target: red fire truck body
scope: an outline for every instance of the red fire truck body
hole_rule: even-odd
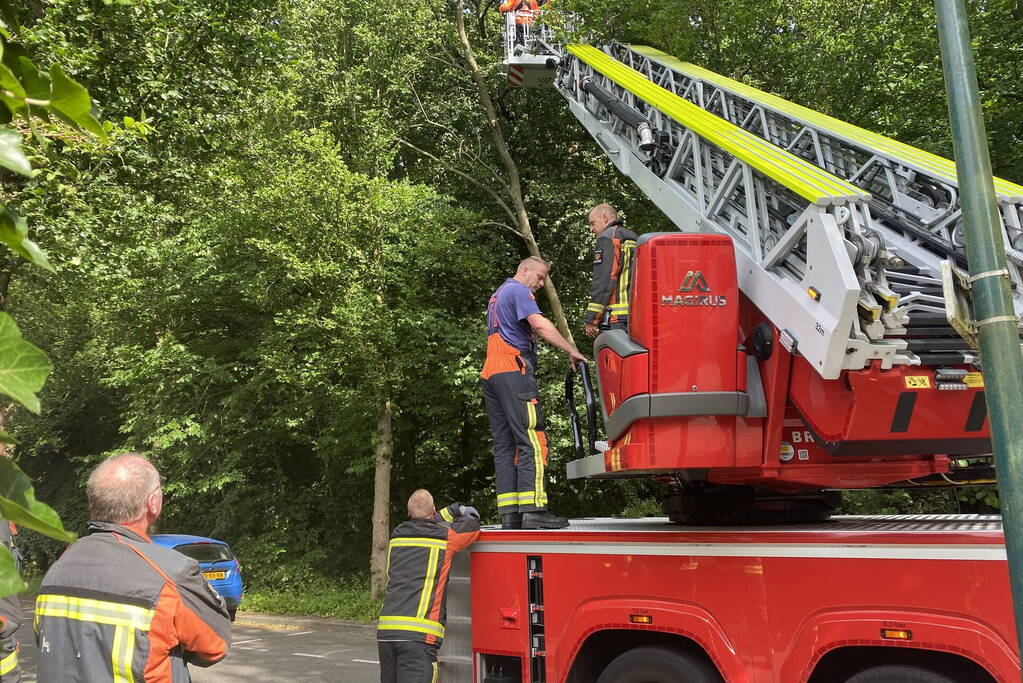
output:
[[[824,523],[767,527],[678,527],[663,519],[574,521],[570,529],[547,532],[486,529],[453,579],[446,645],[442,654],[447,680],[504,683],[631,681],[616,674],[632,659],[656,671],[658,656],[668,657],[663,676],[639,677],[637,681],[673,680],[792,683],[834,681],[893,681],[901,678],[870,677],[870,671],[920,671],[937,677],[905,680],[1020,682],[1020,661],[1016,649],[1004,543],[998,516],[935,516],[839,517]],[[677,658],[692,660],[707,676],[686,678]]]

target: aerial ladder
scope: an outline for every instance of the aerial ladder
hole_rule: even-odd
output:
[[[596,337],[594,350],[606,443],[596,439],[596,400],[584,372],[588,433],[575,415],[572,379],[566,380],[566,397],[572,409],[577,458],[568,464],[569,478],[653,477],[679,486],[668,510],[675,519],[721,517],[730,511],[824,516],[837,499],[830,491],[888,485],[954,484],[991,475],[978,464],[991,452],[975,323],[972,317],[955,165],[950,161],[803,107],[645,46],[562,44],[542,14],[522,31],[508,14],[505,63],[512,85],[554,86],[609,159],[678,227],[680,232],[642,235],[636,252],[629,331],[608,330]],[[1016,316],[1023,312],[1023,186],[995,179]]]

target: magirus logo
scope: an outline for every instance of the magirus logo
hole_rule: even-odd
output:
[[[683,280],[679,292],[690,292],[694,290],[702,292],[709,292],[710,288],[704,276],[701,271],[695,271],[689,270]]]
[[[703,294],[673,295],[662,295],[661,300],[662,306],[707,306],[718,307],[727,305],[727,297],[723,295]],[[711,288],[702,272],[690,270],[685,274],[678,292],[709,292]]]

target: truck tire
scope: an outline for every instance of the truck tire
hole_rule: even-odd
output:
[[[862,671],[847,679],[846,683],[961,683],[962,679],[956,678],[928,669],[913,665],[895,664],[875,666]]]
[[[720,683],[722,679],[713,667],[700,659],[676,650],[655,646],[643,646],[629,650],[615,658],[604,670],[596,683]]]

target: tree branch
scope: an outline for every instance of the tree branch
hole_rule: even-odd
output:
[[[488,221],[481,224],[484,227],[499,227],[507,230],[511,232],[520,238],[523,237],[522,233],[510,226],[506,224],[498,222],[492,221]]]
[[[485,185],[477,179],[456,168],[448,162],[428,152],[401,138],[395,138],[398,142],[439,164],[449,171],[454,173],[489,194],[493,199],[505,212],[513,221],[516,220],[516,214],[493,189]]]
[[[540,257],[539,249],[530,226],[529,217],[524,204],[521,179],[517,165],[508,148],[490,90],[476,60],[466,30],[464,0],[457,0],[455,8],[455,21],[457,35],[466,64],[476,86],[479,99],[484,111],[493,142],[507,176],[508,194],[514,207],[514,220],[531,256]],[[554,321],[562,335],[574,346],[574,341],[557,291],[552,278],[548,276],[545,282],[544,289],[551,307]]]

